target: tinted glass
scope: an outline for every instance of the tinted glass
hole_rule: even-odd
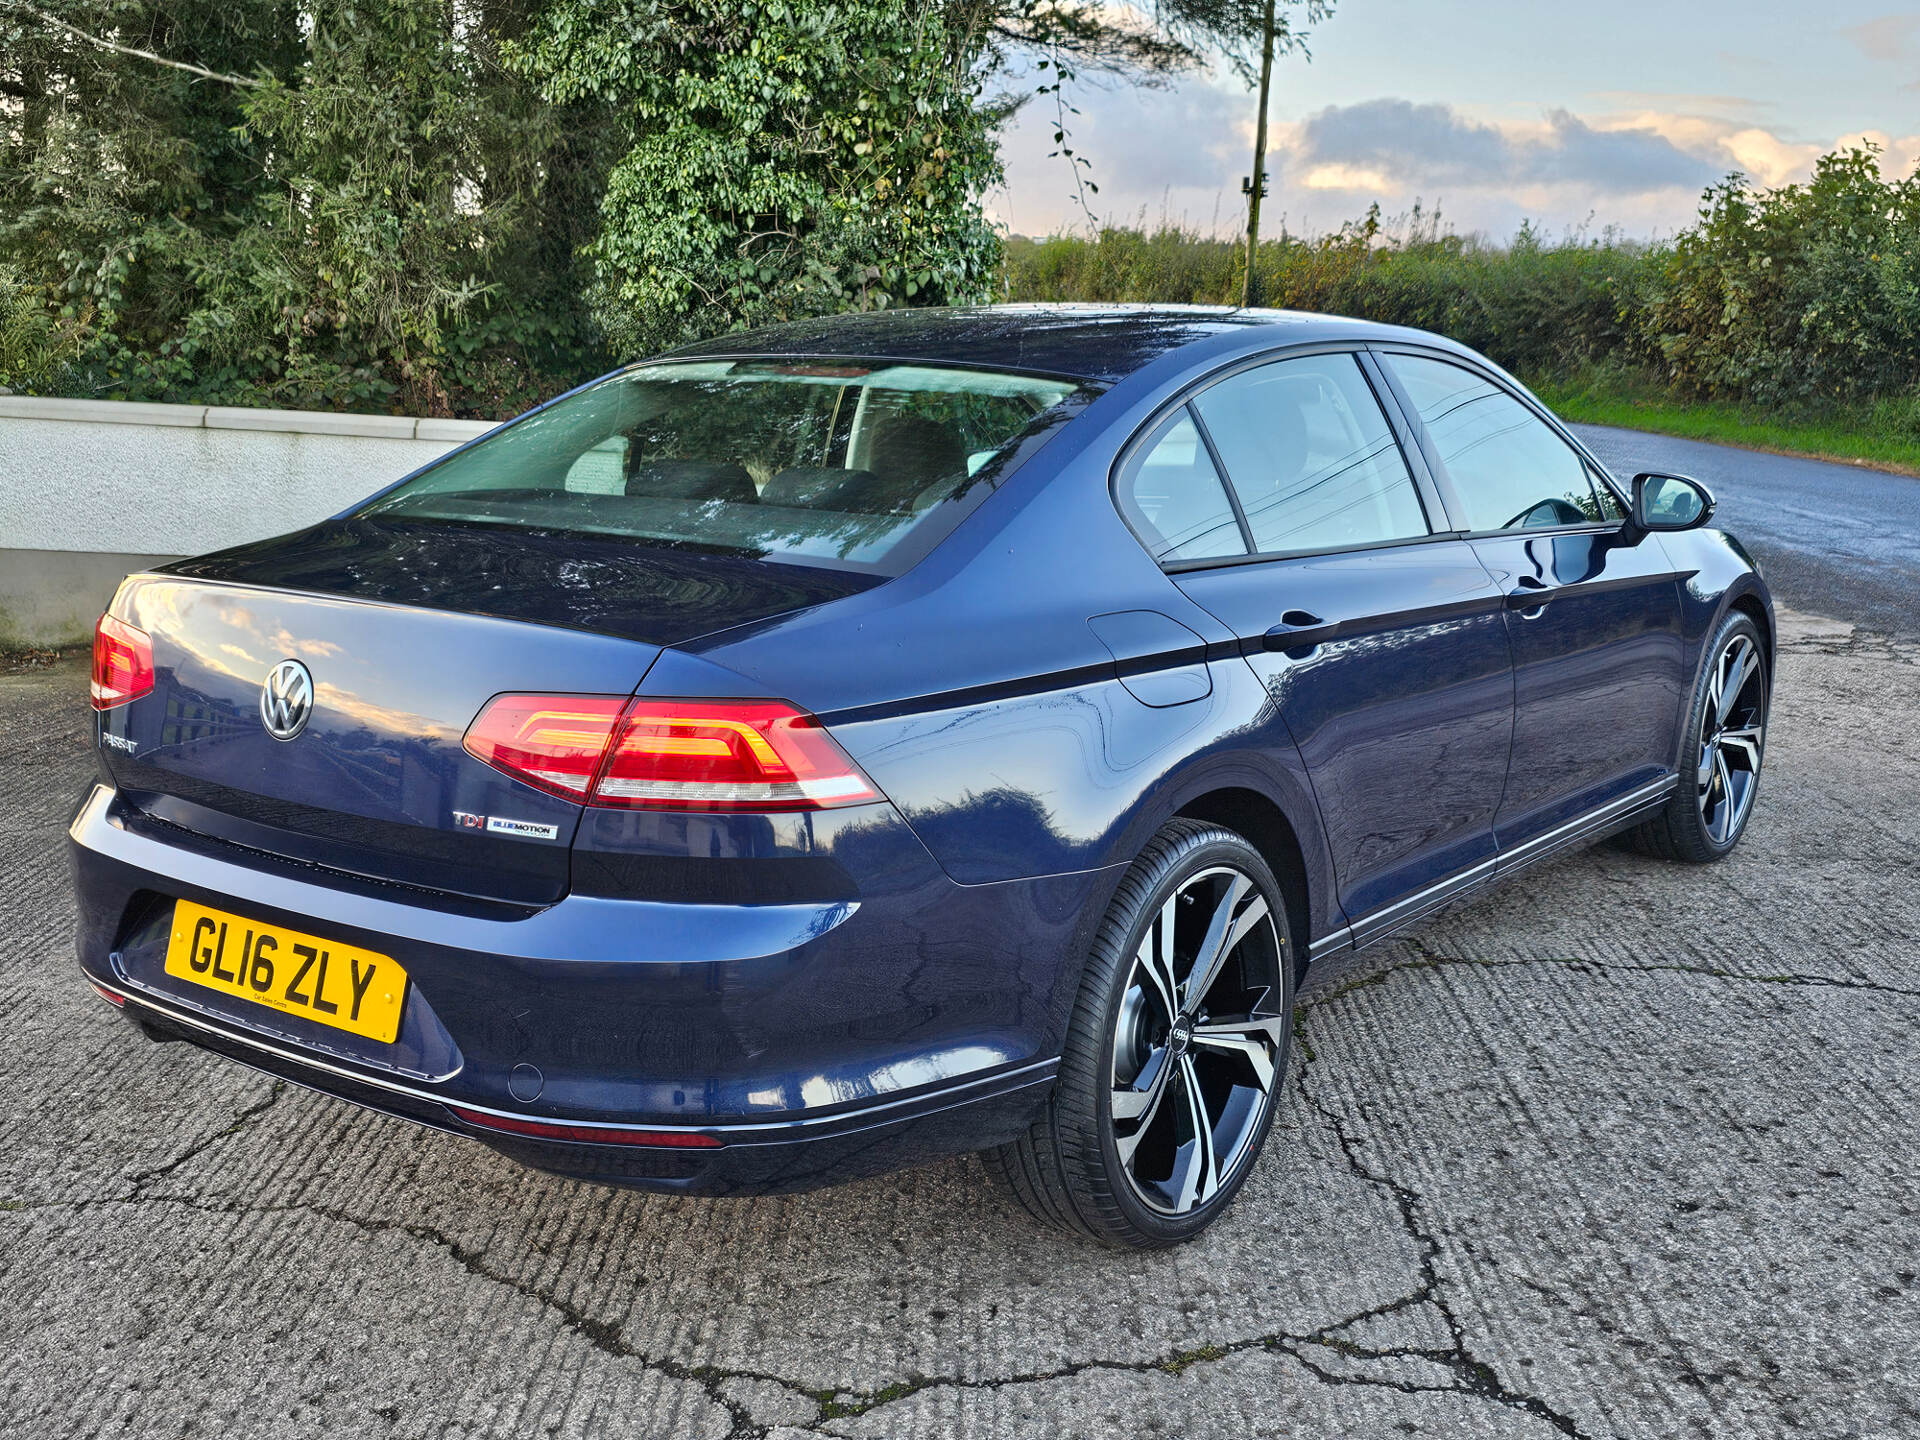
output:
[[[1385,356],[1409,394],[1468,513],[1462,522],[1470,530],[1539,528],[1617,519],[1622,514],[1610,491],[1595,481],[1582,458],[1521,402],[1469,370],[1445,362],[1402,355]]]
[[[1415,485],[1385,417],[1353,355],[1331,354],[1281,361],[1237,374],[1208,388],[1193,400],[1239,500],[1258,552],[1275,552],[1359,546],[1423,535],[1430,531]]]
[[[1119,490],[1122,507],[1155,558],[1164,562],[1245,555],[1246,547],[1224,487],[1190,417],[1183,409],[1167,420],[1140,459],[1134,463]]]
[[[1013,460],[1022,443],[1062,422],[1082,393],[1071,382],[935,366],[822,361],[666,363],[638,368],[582,391],[456,454],[364,507],[359,514],[621,535],[653,544],[877,568],[905,537],[925,525],[943,534],[970,506],[966,498]]]

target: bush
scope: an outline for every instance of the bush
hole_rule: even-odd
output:
[[[1653,256],[1647,248],[1613,240],[1546,244],[1525,228],[1507,248],[1485,246],[1413,220],[1405,237],[1388,235],[1374,214],[1318,242],[1286,237],[1262,243],[1257,256],[1255,294],[1261,304],[1344,315],[1442,332],[1482,350],[1508,367],[1529,373],[1564,373],[1633,348],[1630,322],[1650,282]],[[1220,304],[1237,303],[1242,283],[1243,246],[1166,226],[1152,233],[1116,226],[1090,239],[1009,240],[1001,290],[1010,298],[1024,300],[1104,300]]]
[[[1416,211],[1399,234],[1382,226],[1378,212],[1315,242],[1284,236],[1261,244],[1255,262],[1255,292],[1261,303],[1406,325],[1450,335],[1523,375],[1553,381],[1602,370],[1633,381],[1640,373],[1684,396],[1809,410],[1884,396],[1883,424],[1897,425],[1920,404],[1920,176],[1886,182],[1871,148],[1825,156],[1808,184],[1762,192],[1738,175],[1707,191],[1699,222],[1667,245],[1635,244],[1611,234],[1548,242],[1526,226],[1504,247],[1449,233]],[[1153,231],[1116,226],[1092,236],[1009,241],[1000,290],[1010,299],[1237,303],[1244,265],[1242,245],[1169,226]]]
[[[1875,150],[1861,147],[1821,158],[1812,182],[1759,192],[1738,176],[1708,191],[1699,221],[1663,257],[1657,284],[1642,322],[1647,342],[1656,350],[1672,383],[1684,393],[1747,399],[1766,403],[1840,400],[1910,388],[1920,374],[1920,174],[1892,183],[1882,178]]]

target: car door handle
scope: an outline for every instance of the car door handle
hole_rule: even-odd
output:
[[[1511,610],[1523,611],[1535,609],[1545,605],[1558,593],[1557,589],[1532,576],[1522,576],[1517,582],[1517,587],[1506,595],[1506,607]]]
[[[1267,630],[1264,637],[1266,648],[1272,650],[1290,650],[1297,647],[1310,646],[1331,637],[1338,628],[1337,622],[1329,622],[1313,612],[1293,608],[1283,613],[1280,622]]]

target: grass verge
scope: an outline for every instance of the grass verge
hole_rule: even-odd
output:
[[[1595,382],[1548,382],[1535,386],[1537,395],[1564,420],[1634,429],[1747,448],[1862,465],[1920,477],[1920,397],[1904,397],[1807,418],[1761,414],[1719,401],[1692,403]]]

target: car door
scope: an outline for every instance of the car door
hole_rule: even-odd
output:
[[[1380,359],[1419,424],[1420,440],[1449,510],[1468,531],[1467,540],[1508,597],[1506,621],[1514,661],[1515,709],[1512,757],[1494,832],[1504,855],[1524,852],[1607,807],[1630,805],[1671,776],[1687,680],[1679,579],[1658,538],[1626,527],[1624,505],[1600,471],[1534,407],[1490,372],[1429,353],[1395,350]]]
[[[1298,744],[1322,815],[1344,909],[1359,940],[1448,897],[1488,873],[1495,850],[1492,825],[1506,771],[1512,724],[1512,684],[1501,591],[1469,546],[1450,535],[1420,460],[1404,450],[1378,400],[1367,358],[1349,349],[1267,359],[1206,384],[1147,436],[1121,470],[1116,491],[1124,513],[1185,593],[1231,628],[1271,697],[1269,744]]]

